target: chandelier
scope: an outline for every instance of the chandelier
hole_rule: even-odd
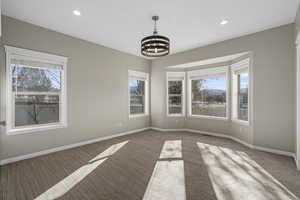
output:
[[[147,57],[160,57],[165,56],[169,54],[170,42],[169,38],[166,37],[161,35],[158,35],[156,24],[159,18],[158,16],[153,16],[152,19],[154,22],[154,28],[153,35],[145,37],[141,40],[141,54]]]

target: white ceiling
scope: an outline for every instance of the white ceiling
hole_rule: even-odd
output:
[[[213,58],[211,59],[207,59],[194,62],[187,63],[176,65],[171,66],[167,66],[166,68],[173,69],[180,69],[196,67],[203,66],[207,65],[220,63],[234,61],[234,60],[239,58],[248,54],[248,56],[250,52],[242,52],[244,53],[240,53],[226,56]]]
[[[151,18],[152,15],[159,15],[158,29],[159,33],[168,36],[171,40],[171,53],[175,53],[213,43],[259,31],[294,22],[298,6],[300,0],[2,0],[2,10],[3,14],[18,19],[76,37],[132,54],[136,55],[140,55],[140,41],[142,37],[147,35],[152,34],[153,24]],[[82,15],[78,17],[71,14],[74,9],[80,10]],[[221,27],[220,22],[224,19],[230,20],[227,25]]]

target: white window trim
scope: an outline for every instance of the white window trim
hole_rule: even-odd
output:
[[[229,68],[228,66],[219,66],[221,67],[207,68],[198,70],[190,71],[187,74],[188,79],[187,77],[188,82],[187,87],[188,93],[187,97],[188,113],[188,117],[191,118],[196,118],[211,119],[227,121],[230,119],[229,100],[230,92],[229,94],[230,88]],[[192,107],[191,101],[191,97],[192,93],[191,88],[192,83],[191,85],[192,80],[195,80],[202,76],[207,76],[215,74],[219,74],[220,73],[225,73],[226,75],[226,117],[221,117],[202,115],[193,115],[191,105]]]
[[[232,122],[234,122],[241,125],[245,125],[249,126],[250,124],[250,115],[251,105],[250,101],[251,97],[251,84],[250,65],[250,58],[248,58],[243,60],[232,64],[231,67],[231,78],[232,82],[231,89],[231,98],[232,96],[231,104],[232,102],[231,109]],[[234,106],[234,102],[237,102],[233,99],[237,97],[234,94],[234,85],[236,83],[234,80],[235,73],[238,71],[241,71],[244,70],[248,72],[248,121],[238,119],[238,113],[234,113],[234,111],[233,107],[236,107],[237,111],[238,109],[238,101],[236,106],[235,104]]]
[[[128,114],[129,118],[133,118],[144,117],[149,116],[149,73],[142,72],[138,71],[128,70],[128,84],[127,82],[128,88]],[[145,81],[145,112],[142,114],[130,114],[130,86],[129,84],[130,80],[140,80]]]
[[[67,66],[68,58],[60,56],[45,53],[24,49],[9,46],[5,46],[6,56],[6,131],[7,135],[15,135],[47,130],[59,128],[63,128],[67,127]],[[21,58],[19,57],[27,58],[34,61],[44,62],[61,65],[63,68],[61,71],[62,74],[61,87],[61,118],[60,122],[56,123],[36,125],[29,126],[17,128],[12,128],[12,115],[13,117],[12,108],[14,107],[12,104],[13,101],[12,96],[12,86],[11,88],[12,82],[11,59],[16,58]]]
[[[220,117],[214,116],[200,115],[189,115],[189,118],[193,118],[206,119],[218,120],[223,121],[228,121],[229,119],[229,117]]]
[[[166,106],[167,104],[166,113],[167,117],[185,117],[186,113],[186,109],[185,98],[186,100],[185,93],[185,72],[167,72],[166,75]],[[180,114],[169,114],[169,88],[169,81],[182,81],[182,97],[181,101],[182,105],[182,113]]]

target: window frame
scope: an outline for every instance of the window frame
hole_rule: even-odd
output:
[[[128,88],[128,113],[129,119],[133,118],[149,116],[149,73],[143,72],[138,71],[128,70],[128,82],[127,80]],[[130,80],[138,80],[145,81],[145,97],[144,113],[135,114],[131,114],[130,109],[130,98],[131,96],[130,91]]]
[[[250,63],[250,58],[249,58],[236,62],[231,65],[231,81],[232,79],[231,88],[231,109],[231,118],[233,122],[243,125],[250,125],[250,121],[251,101],[251,82]],[[248,72],[248,121],[239,119],[239,88],[240,86],[238,76],[243,73],[238,73],[238,71]]]
[[[230,71],[228,66],[218,66],[220,67],[206,68],[198,70],[189,71],[187,74],[187,79],[188,85],[187,90],[188,95],[187,98],[188,104],[187,102],[188,108],[188,117],[191,118],[199,118],[208,119],[221,120],[228,121],[230,118],[230,107],[229,109],[230,104],[229,99],[230,101],[230,80],[229,75]],[[192,80],[198,80],[202,75],[203,77],[218,74],[223,74],[221,73],[225,73],[226,83],[226,117],[222,117],[203,115],[193,115],[192,112],[192,85]]]
[[[5,111],[6,121],[6,131],[7,135],[15,135],[47,130],[67,127],[67,66],[68,58],[66,57],[35,51],[9,46],[5,46],[6,58],[6,107]],[[60,118],[58,123],[53,123],[23,126],[21,127],[13,127],[14,121],[13,123],[15,113],[13,113],[15,108],[12,88],[12,73],[11,60],[14,59],[20,59],[20,58],[31,61],[36,61],[41,62],[58,65],[62,65],[61,76],[61,94],[59,114]]]
[[[167,72],[166,75],[166,106],[167,104],[166,113],[167,117],[185,117],[186,113],[186,102],[185,104],[186,99],[185,90],[186,90],[185,86],[186,78],[186,73],[184,72]],[[181,102],[182,108],[182,113],[178,114],[170,114],[169,111],[169,81],[181,81],[182,83],[182,92],[181,96],[182,96]]]

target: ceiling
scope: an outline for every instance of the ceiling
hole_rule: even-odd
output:
[[[140,56],[140,40],[145,36],[152,34],[153,28],[153,24],[151,18],[152,15],[159,15],[158,29],[159,33],[168,36],[171,41],[171,54],[240,36],[264,30],[274,27],[295,22],[294,21],[298,6],[300,0],[162,0],[67,0],[2,0],[2,14],[18,19],[53,30],[102,45],[128,53]],[[81,16],[75,16],[72,12],[76,9],[81,12]],[[225,19],[229,21],[228,25],[221,26],[220,22]]]
[[[208,65],[221,63],[234,61],[234,60],[250,54],[250,52],[242,52],[244,53],[240,53],[226,56],[213,58],[211,59],[206,59],[194,62],[187,63],[176,65],[171,66],[167,66],[166,68],[173,69],[182,69],[196,67]]]

